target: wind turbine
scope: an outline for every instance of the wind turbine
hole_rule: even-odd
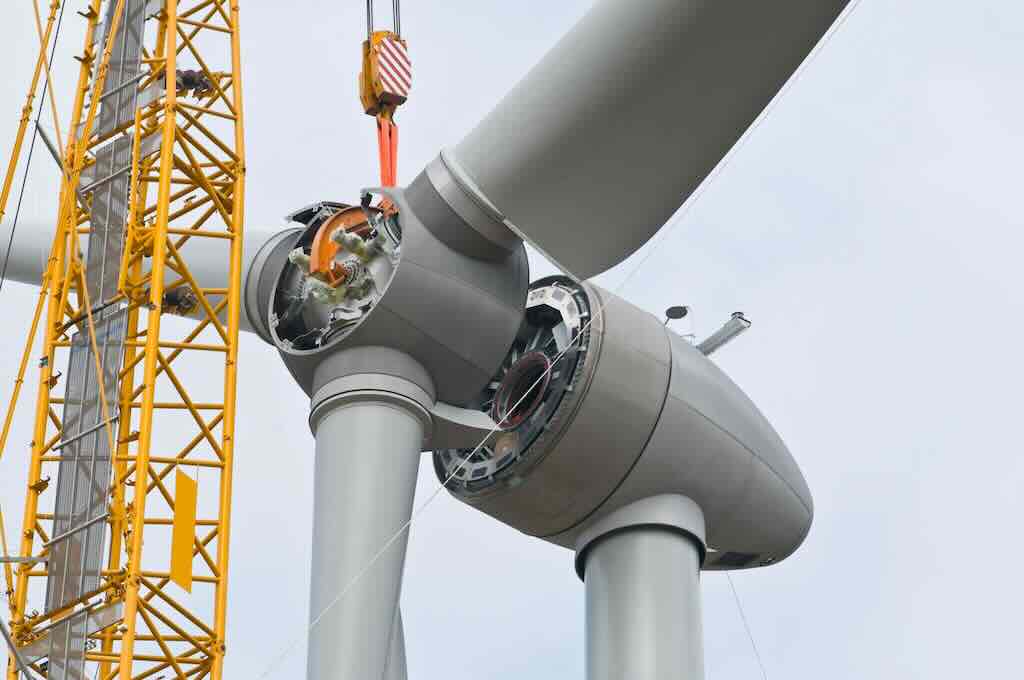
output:
[[[588,680],[631,678],[703,678],[699,571],[753,568],[775,563],[795,552],[809,531],[814,507],[802,473],[781,439],[751,401],[705,354],[646,313],[586,280],[621,261],[646,243],[703,181],[782,87],[847,5],[847,0],[601,0],[457,146],[443,151],[406,188],[367,189],[356,206],[324,201],[290,215],[295,227],[275,233],[247,231],[241,326],[273,345],[310,402],[309,425],[317,438],[308,680],[404,679],[403,634],[398,606],[419,454],[432,450],[438,476],[456,498],[526,533],[571,550],[586,592],[586,671]],[[11,278],[31,284],[40,280],[43,243],[25,231],[13,250]],[[560,266],[566,275],[530,282],[525,242]],[[221,281],[228,275],[219,261],[191,265],[202,280]],[[385,199],[386,210],[372,206],[373,194]]]

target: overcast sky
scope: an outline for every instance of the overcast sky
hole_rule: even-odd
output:
[[[802,550],[778,566],[734,576],[769,677],[790,680],[1009,677],[1017,675],[1024,591],[1014,569],[1024,560],[1024,447],[1021,443],[1024,325],[1020,256],[1024,243],[1024,133],[1024,5],[1014,0],[866,0],[716,179],[658,237],[657,251],[632,278],[630,260],[602,281],[653,314],[676,302],[694,307],[697,334],[708,334],[733,311],[742,310],[754,321],[753,330],[715,357],[774,423],[803,468],[815,498],[816,522]],[[583,600],[570,553],[524,536],[441,495],[413,527],[403,599],[412,680],[558,680],[583,677]],[[376,182],[374,123],[358,109],[356,83],[364,4],[355,0],[242,1],[248,160],[247,216],[250,227],[276,227],[284,214],[315,200],[354,200],[359,187]],[[312,439],[305,424],[308,404],[269,348],[249,336],[242,341],[227,678],[255,678],[301,632],[307,617]],[[441,147],[453,145],[591,4],[584,0],[497,2],[404,2],[403,25],[415,64],[414,94],[401,113],[400,182],[410,180]],[[707,677],[711,680],[752,680],[760,675],[724,575],[709,574],[703,580]],[[35,52],[29,0],[15,0],[0,10],[0,151],[10,147]],[[0,465],[0,492],[9,536],[17,534],[24,489],[32,395],[23,400],[11,446]],[[31,311],[32,289],[8,284],[0,295],[6,334],[0,337],[0,393],[5,401]],[[24,211],[30,219],[53,215],[52,162],[38,152]],[[70,11],[56,67],[64,116],[81,39],[81,21]],[[283,680],[305,676],[301,644],[270,677]],[[425,456],[418,502],[438,485]],[[552,270],[535,258],[534,278]],[[5,244],[10,218],[0,228]]]

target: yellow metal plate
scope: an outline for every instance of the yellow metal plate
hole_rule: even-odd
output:
[[[187,591],[191,592],[193,579],[192,566],[196,523],[198,484],[179,469],[176,474],[175,506],[174,511],[172,541],[170,579]]]

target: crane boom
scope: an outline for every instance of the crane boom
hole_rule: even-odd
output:
[[[41,340],[35,420],[14,589],[10,598],[12,639],[26,665],[49,678],[223,678],[223,673],[243,229],[244,153],[237,0],[90,0],[84,13],[85,39],[71,119],[52,250],[43,276],[40,339],[31,331],[26,348]],[[195,273],[189,263],[208,260],[217,251],[228,280],[213,283]],[[19,670],[12,657],[6,678],[17,680]],[[167,313],[185,317],[165,322]]]

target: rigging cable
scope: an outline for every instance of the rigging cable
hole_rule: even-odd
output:
[[[705,179],[648,244],[648,250],[640,256],[635,264],[612,292],[618,294],[625,286],[647,263],[655,253],[662,252],[657,246],[678,227],[710,186],[720,177],[724,170],[762,124],[775,110],[780,102],[861,4],[861,0],[852,0],[847,7],[772,100]],[[308,634],[319,624],[328,611],[340,602],[356,583],[368,573],[380,558],[412,525],[428,508],[452,479],[500,427],[496,425],[471,452],[413,513],[411,517],[392,535],[363,567],[304,629],[266,668],[255,680],[264,680],[303,642],[302,634]],[[510,410],[514,410],[546,377],[563,353],[574,346],[570,342],[564,351],[549,363],[548,367]],[[603,302],[596,307],[590,319],[576,335],[579,339],[603,313],[607,302]],[[762,664],[762,675],[766,678]]]
[[[42,113],[44,107],[40,105],[37,110],[33,130],[17,203],[2,267],[0,271],[0,292],[3,289],[21,209],[25,193],[34,150],[39,131],[39,127]],[[47,64],[48,69],[52,66],[55,53],[59,40],[63,17],[67,2],[61,5],[55,30],[55,34]],[[45,99],[50,81],[48,77],[43,85],[40,101]]]
[[[742,621],[762,675],[763,680],[768,680],[767,673],[746,616],[732,578],[730,572],[726,570],[725,574],[729,584]]]

